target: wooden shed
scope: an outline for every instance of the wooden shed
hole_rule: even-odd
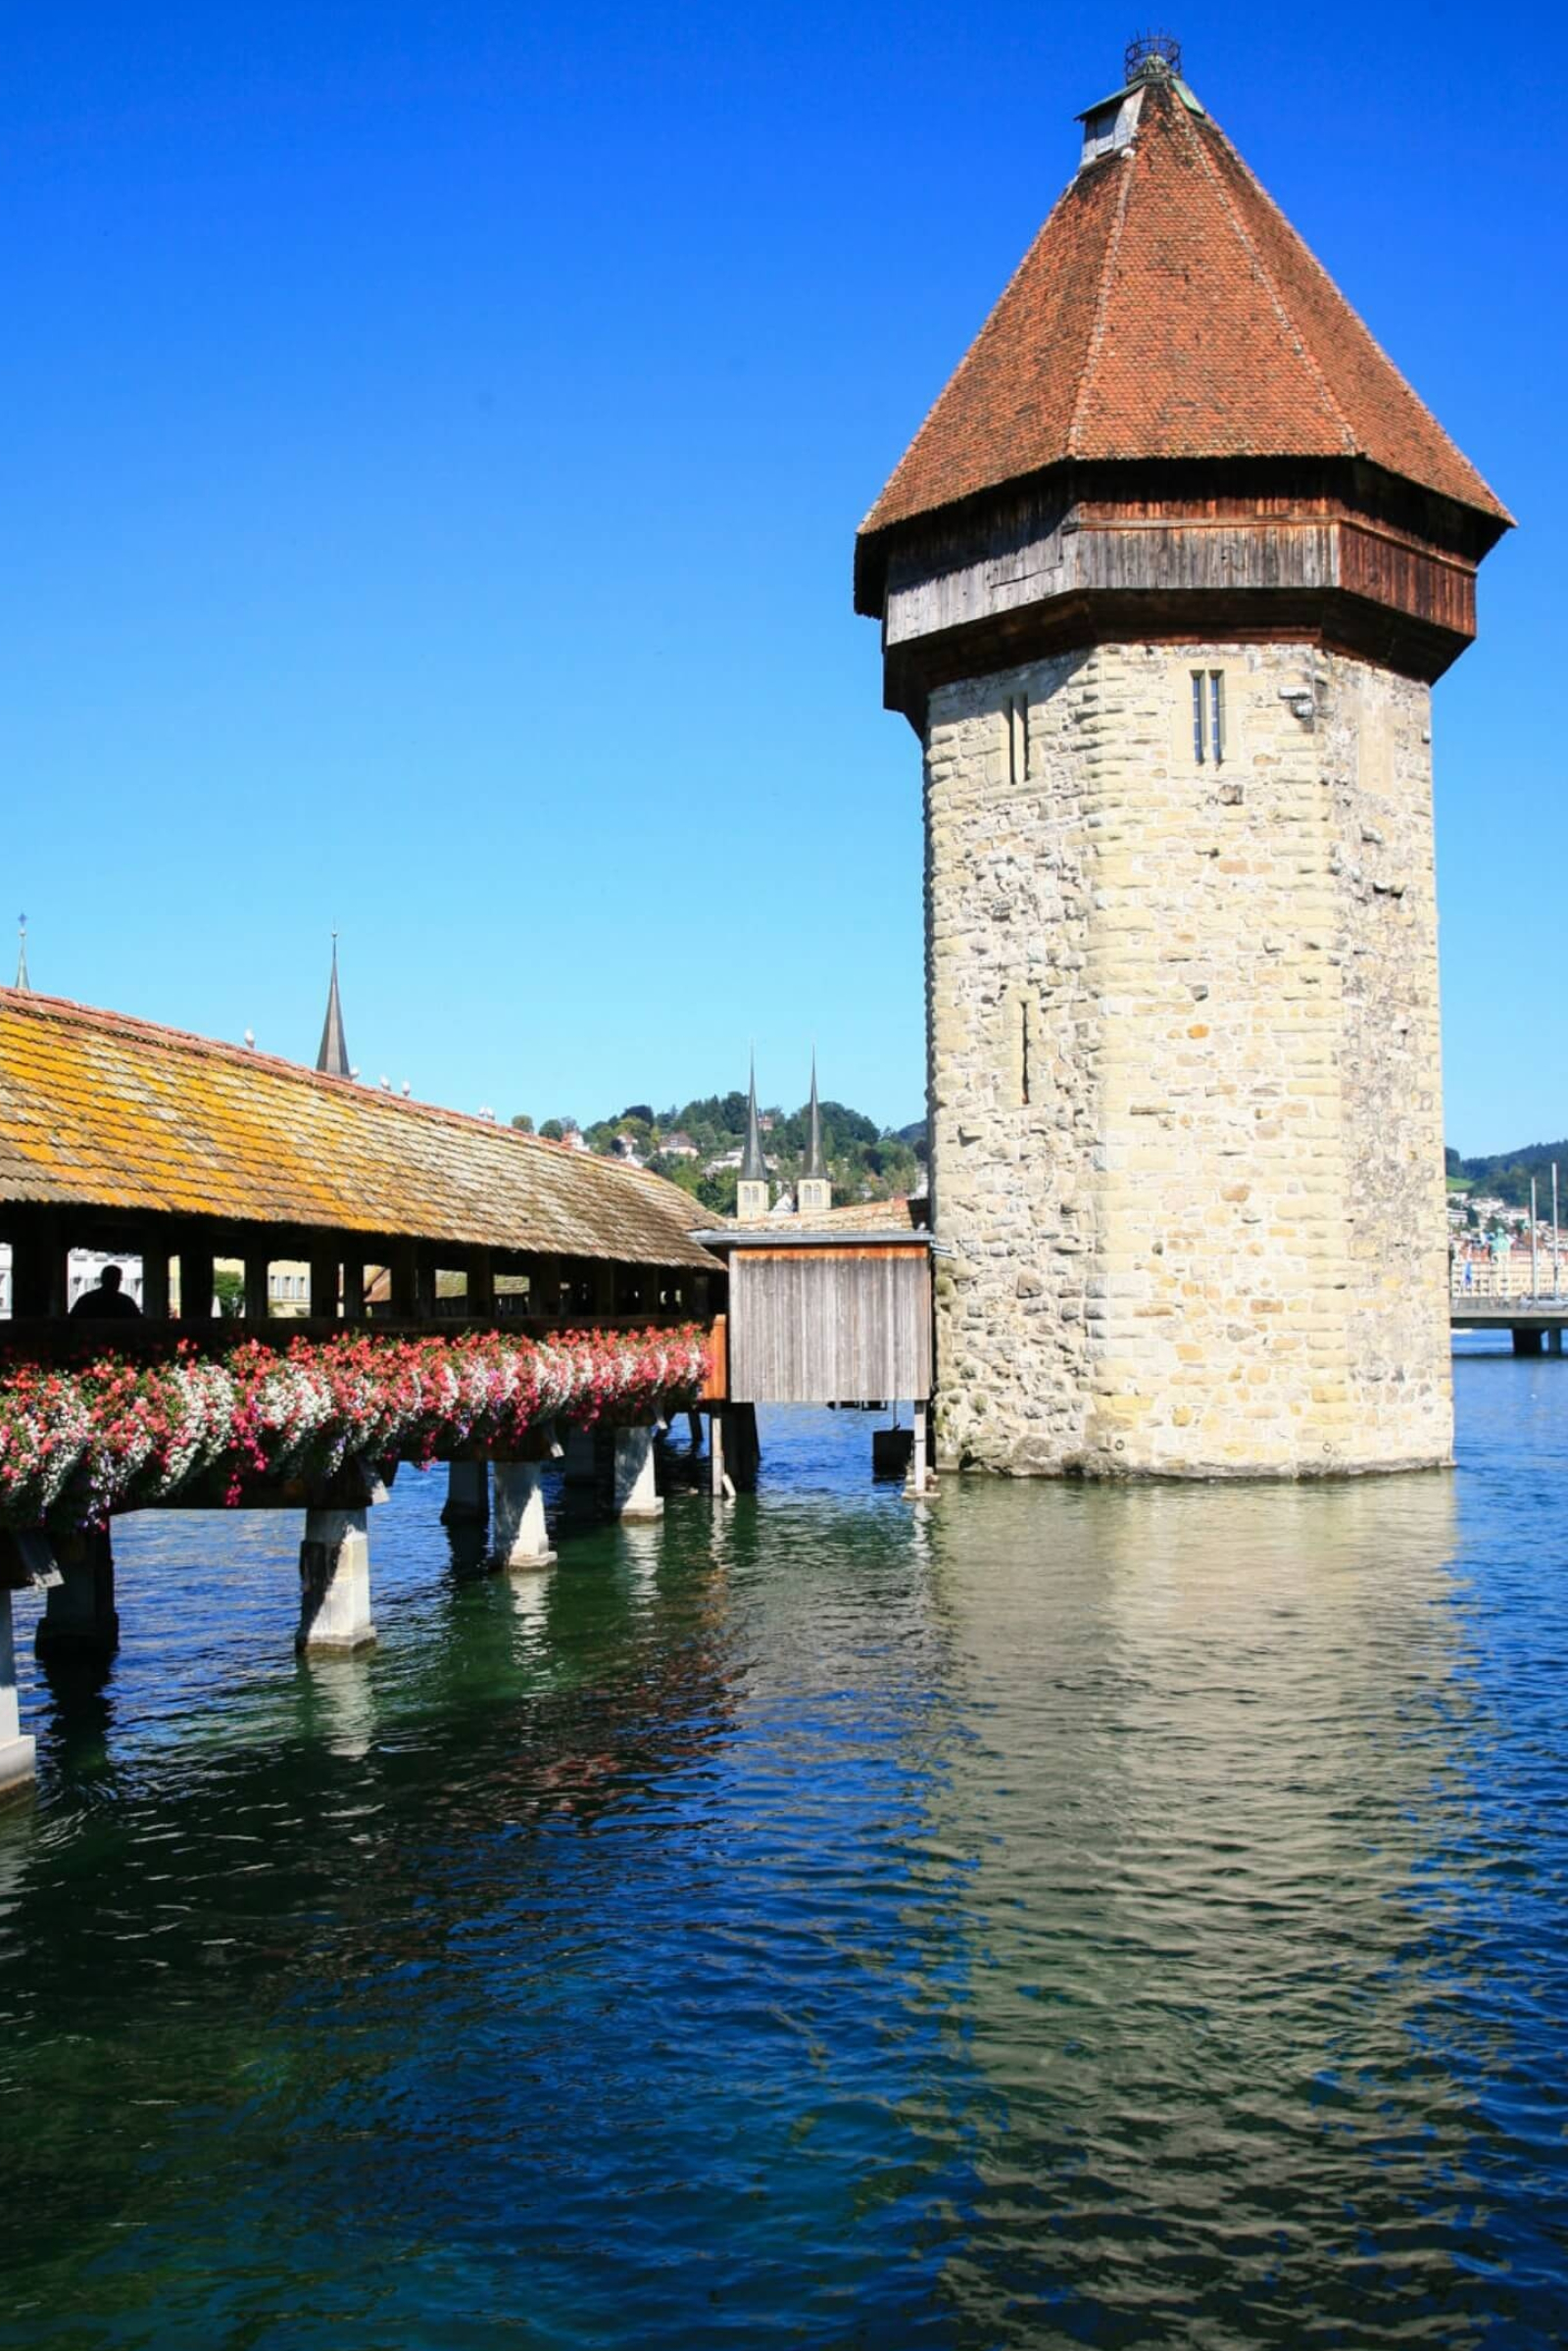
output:
[[[931,1236],[916,1221],[907,1201],[868,1203],[804,1218],[782,1217],[702,1233],[697,1239],[729,1264],[728,1398],[736,1404],[880,1403],[902,1397],[923,1405],[932,1386]]]

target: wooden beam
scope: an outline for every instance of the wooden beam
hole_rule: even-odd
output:
[[[393,1241],[388,1252],[390,1319],[400,1322],[412,1322],[416,1316],[416,1275],[415,1244],[411,1241],[402,1239]]]
[[[563,1281],[563,1268],[560,1256],[553,1254],[542,1254],[529,1261],[529,1303],[532,1313],[552,1319],[560,1315]]]
[[[179,1260],[180,1317],[181,1322],[210,1322],[213,1315],[215,1250],[208,1237],[183,1233],[178,1237],[176,1252]]]
[[[270,1259],[267,1256],[247,1253],[244,1258],[244,1311],[247,1322],[264,1322],[270,1317],[270,1307],[269,1284]]]
[[[491,1250],[485,1248],[474,1248],[467,1251],[466,1312],[468,1318],[486,1320],[494,1318],[496,1309],[495,1279]]]
[[[310,1313],[313,1318],[337,1320],[339,1300],[339,1261],[335,1245],[324,1246],[318,1244],[311,1251],[309,1262],[309,1299]]]
[[[347,1245],[350,1252],[342,1267],[342,1299],[344,1320],[351,1322],[364,1322],[366,1315],[365,1293],[365,1265],[359,1245],[351,1237]]]
[[[61,1218],[54,1209],[43,1209],[17,1216],[12,1228],[13,1272],[12,1277],[13,1315],[19,1319],[33,1319],[66,1315],[69,1304],[68,1257],[69,1249]]]
[[[142,1277],[142,1312],[145,1320],[162,1322],[170,1319],[170,1256],[167,1234],[160,1232],[141,1248]]]
[[[414,1310],[416,1319],[425,1323],[436,1319],[437,1277],[437,1251],[434,1246],[416,1242],[415,1246],[415,1290]]]

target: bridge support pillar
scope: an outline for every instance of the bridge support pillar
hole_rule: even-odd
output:
[[[301,1615],[296,1646],[305,1654],[344,1654],[373,1644],[377,1637],[370,1613],[369,1557],[366,1508],[308,1508],[300,1556]]]
[[[557,1555],[550,1547],[541,1481],[542,1471],[540,1462],[495,1462],[493,1466],[494,1486],[494,1538],[491,1557],[497,1566],[515,1572],[544,1569],[553,1563]]]
[[[909,1474],[906,1492],[912,1496],[924,1496],[934,1490],[929,1465],[929,1407],[925,1401],[914,1401],[912,1408],[912,1425]]]
[[[664,1504],[657,1490],[654,1431],[651,1427],[619,1428],[607,1433],[612,1453],[611,1468],[611,1505],[613,1515],[624,1520],[654,1520],[662,1516]]]
[[[734,1488],[741,1491],[756,1491],[760,1465],[760,1453],[756,1405],[752,1403],[732,1403],[724,1408],[724,1445],[729,1475]]]
[[[119,1625],[110,1529],[105,1527],[58,1534],[51,1541],[60,1580],[48,1590],[45,1607],[36,1627],[35,1647],[40,1655],[71,1653],[110,1657],[119,1646]]]
[[[442,1512],[442,1521],[446,1524],[486,1524],[490,1514],[489,1482],[489,1465],[481,1461],[454,1461],[449,1464],[448,1496]]]
[[[1554,1355],[1561,1356],[1564,1351],[1564,1333],[1561,1323],[1550,1327],[1547,1336],[1547,1351]]]
[[[1511,1331],[1512,1350],[1517,1355],[1540,1356],[1544,1351],[1544,1331],[1539,1327],[1528,1327],[1514,1326]]]
[[[34,1772],[35,1740],[21,1733],[10,1589],[0,1587],[0,1801],[25,1793],[31,1787]]]

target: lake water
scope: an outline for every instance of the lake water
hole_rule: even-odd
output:
[[[868,1482],[869,1418],[812,1413],[764,1420],[764,1492],[724,1511],[681,1495],[661,1527],[578,1534],[550,1576],[519,1582],[466,1574],[438,1521],[442,1480],[406,1473],[372,1523],[377,1651],[309,1671],[293,1661],[296,1519],[139,1518],[117,1529],[123,1649],[103,1690],[34,1678],[24,1702],[40,1743],[37,1805],[0,1818],[0,2343],[25,2346],[478,2347],[1239,2345],[1555,2345],[1567,2334],[1568,1364],[1474,1354],[1458,1362],[1458,1474],[1313,1489],[1114,1491],[963,1482],[921,1510]]]

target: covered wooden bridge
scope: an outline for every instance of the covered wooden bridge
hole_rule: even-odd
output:
[[[141,1258],[145,1321],[211,1322],[215,1264],[225,1257],[244,1266],[246,1323],[267,1326],[269,1266],[283,1259],[310,1265],[310,1328],[363,1320],[368,1274],[385,1268],[393,1327],[434,1324],[438,1274],[461,1275],[469,1320],[488,1324],[504,1297],[508,1309],[552,1323],[704,1316],[717,1308],[723,1268],[692,1236],[704,1214],[690,1197],[654,1176],[477,1118],[409,1101],[281,1059],[29,992],[0,990],[0,1235],[13,1249],[13,1316],[36,1345],[66,1313],[69,1251],[84,1248]]]
[[[724,1306],[724,1264],[693,1236],[704,1214],[689,1195],[654,1176],[480,1119],[404,1100],[330,1073],[24,990],[0,990],[0,1237],[12,1249],[13,1316],[0,1326],[9,1374],[69,1365],[104,1347],[132,1360],[167,1364],[184,1338],[200,1360],[231,1339],[281,1350],[296,1340],[430,1339],[502,1332],[548,1348],[549,1378],[627,1383],[643,1425],[606,1425],[577,1466],[625,1514],[657,1513],[652,1443],[660,1353],[633,1359],[632,1333],[712,1331]],[[0,1782],[29,1774],[31,1742],[19,1736],[11,1641],[10,1589],[30,1578],[50,1587],[39,1641],[113,1645],[116,1628],[109,1531],[19,1524],[14,1509],[0,1535]],[[246,1503],[304,1506],[301,1645],[344,1649],[371,1640],[366,1516],[374,1479],[351,1458],[326,1482],[248,1486]],[[510,1461],[483,1445],[420,1442],[424,1454],[453,1458],[451,1507],[480,1518],[494,1502],[497,1563],[529,1567],[549,1560],[538,1474],[554,1433],[546,1422]],[[138,1261],[142,1314],[110,1321],[67,1314],[69,1260],[76,1249]],[[309,1266],[309,1316],[281,1321],[270,1312],[269,1269],[282,1260]],[[215,1317],[215,1270],[225,1261],[242,1270],[242,1316]],[[224,1497],[197,1485],[171,1500],[208,1504]],[[385,1294],[372,1321],[367,1290]]]

